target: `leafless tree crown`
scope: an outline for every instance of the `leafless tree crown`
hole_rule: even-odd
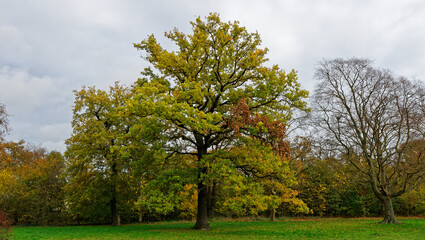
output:
[[[419,159],[414,166],[407,167],[406,150],[411,148],[410,143],[424,139],[424,112],[425,93],[423,83],[412,81],[404,77],[396,77],[389,70],[373,68],[370,60],[353,58],[347,59],[322,60],[319,64],[315,76],[319,82],[316,88],[313,98],[314,123],[325,133],[323,136],[324,140],[331,142],[333,147],[348,158],[355,167],[370,181],[375,181],[384,193],[393,196],[401,194],[408,188],[409,184],[423,175],[425,159]]]

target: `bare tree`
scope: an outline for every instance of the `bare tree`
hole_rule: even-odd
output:
[[[5,105],[0,103],[0,141],[8,131],[8,115],[5,108]]]
[[[322,60],[316,71],[315,77],[319,82],[315,90],[312,109],[316,126],[324,130],[324,141],[328,140],[333,143],[333,147],[358,170],[360,176],[370,184],[376,197],[380,200],[383,210],[383,223],[398,223],[393,211],[392,198],[399,196],[415,186],[416,182],[425,174],[425,159],[423,155],[423,148],[413,147],[417,142],[423,142],[424,136],[421,131],[424,125],[424,103],[425,96],[423,84],[410,81],[402,77],[394,77],[391,71],[373,68],[370,60],[353,58],[347,59]]]

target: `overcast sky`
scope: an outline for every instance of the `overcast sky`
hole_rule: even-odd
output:
[[[179,1],[175,0],[164,1],[158,0],[133,1],[127,0],[36,0],[32,1],[16,0],[0,0],[0,102],[6,105],[12,130],[7,140],[23,139],[30,143],[40,145],[50,150],[65,151],[64,141],[71,133],[72,108],[74,99],[73,90],[80,89],[84,85],[106,89],[116,81],[129,85],[133,83],[147,64],[132,44],[140,42],[150,34],[155,34],[163,46],[171,46],[169,41],[162,36],[176,26],[180,31],[191,34],[190,22],[198,16],[205,17],[210,12],[218,12],[224,22],[237,20],[251,32],[258,31],[262,38],[264,47],[269,47],[269,62],[287,70],[298,70],[299,80],[304,88],[312,91],[314,86],[313,74],[318,61],[324,58],[366,57],[375,61],[375,66],[391,69],[395,74],[425,80],[425,1],[419,0],[350,0],[337,0],[319,1],[309,0],[253,1],[216,0],[212,1],[194,0]]]

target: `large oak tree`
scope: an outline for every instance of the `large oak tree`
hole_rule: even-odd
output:
[[[208,229],[207,203],[208,193],[205,178],[210,171],[209,166],[213,159],[206,157],[210,152],[217,149],[226,149],[233,145],[236,138],[235,130],[231,125],[232,111],[241,99],[245,99],[248,109],[254,113],[262,116],[266,116],[272,121],[280,121],[284,124],[290,119],[294,109],[306,109],[305,99],[308,93],[300,88],[295,70],[286,73],[276,65],[266,66],[268,48],[261,48],[261,40],[258,33],[250,33],[237,22],[222,22],[217,14],[210,14],[204,22],[200,17],[191,23],[193,32],[190,36],[175,29],[165,34],[177,47],[174,52],[161,47],[154,35],[134,46],[145,53],[145,58],[154,69],[147,69],[142,73],[147,77],[140,81],[135,91],[137,95],[129,105],[136,109],[134,112],[149,112],[166,126],[163,130],[164,135],[168,139],[167,150],[170,154],[191,154],[197,157],[197,179],[198,207],[196,223],[193,229]]]

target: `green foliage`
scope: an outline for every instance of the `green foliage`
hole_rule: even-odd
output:
[[[276,119],[289,120],[293,108],[305,108],[306,104],[304,100],[307,96],[307,91],[301,90],[294,71],[287,74],[276,66],[269,68],[262,65],[267,61],[265,55],[269,50],[259,48],[261,41],[258,33],[248,33],[244,27],[240,27],[238,22],[230,23],[221,22],[217,14],[210,14],[205,22],[198,18],[192,23],[193,35],[187,35],[176,30],[166,33],[166,37],[173,41],[178,46],[178,51],[170,52],[162,48],[153,35],[139,44],[135,44],[135,47],[147,53],[146,59],[161,75],[154,75],[150,69],[145,69],[144,74],[147,78],[137,91],[136,100],[145,99],[142,103],[145,109],[157,114],[162,118],[170,121],[181,128],[202,133],[215,133],[224,131],[226,126],[221,126],[229,118],[228,114],[233,106],[237,104],[240,99],[245,98],[250,108],[255,109],[263,114],[272,116]],[[140,109],[141,105],[135,102],[133,106]]]
[[[271,208],[277,209],[282,203],[293,213],[309,213],[309,209],[303,202],[296,198],[297,192],[289,188],[295,184],[295,179],[288,166],[273,150],[269,145],[256,141],[247,141],[246,143],[234,147],[229,151],[215,151],[208,155],[199,163],[203,167],[208,167],[209,171],[202,176],[203,181],[209,185],[216,184],[219,188],[218,192],[219,196],[217,201],[218,207],[217,211],[225,215],[238,217],[243,216],[254,216]],[[142,191],[137,205],[143,212],[154,215],[159,219],[178,211],[183,218],[193,217],[196,204],[196,193],[195,184],[197,180],[196,170],[193,166],[196,162],[194,157],[178,155],[168,159],[164,169],[158,172],[156,177],[142,184]]]
[[[187,156],[176,156],[166,160],[168,162],[163,165],[163,169],[159,170],[156,178],[142,182],[141,193],[137,202],[136,205],[138,209],[145,213],[154,215],[159,220],[166,216],[177,212],[181,218],[186,219],[190,219],[194,217],[196,212],[196,189],[194,183],[196,180],[196,173],[192,167],[194,161],[193,157]]]
[[[209,156],[215,159],[211,168],[211,175],[216,177],[215,181],[219,182],[221,187],[220,196],[218,203],[220,212],[226,215],[239,217],[244,216],[253,216],[270,209],[277,209],[281,204],[285,204],[286,208],[290,209],[291,213],[309,213],[309,210],[305,204],[297,198],[297,192],[292,189],[296,182],[293,172],[289,168],[287,161],[283,160],[281,156],[277,155],[270,145],[258,141],[254,141],[247,139],[241,139],[242,141],[233,147],[227,152],[217,152]]]
[[[395,199],[394,198],[394,202],[396,213],[396,214],[406,216],[412,216],[410,215],[419,216],[425,216],[425,192],[423,183],[422,183],[417,186],[417,188]]]
[[[343,164],[337,159],[331,158],[324,160],[312,158],[308,160],[309,162],[305,169],[303,169],[300,175],[300,184],[298,185],[299,197],[313,210],[313,214],[317,216],[346,216],[350,217],[359,216],[364,216],[366,212],[365,204],[360,192],[358,190],[359,187],[357,182],[355,176],[351,175],[350,165]]]
[[[125,110],[127,100],[133,94],[130,90],[116,83],[108,92],[92,88],[85,88],[75,93],[76,97],[74,109],[74,115],[72,124],[73,130],[72,136],[66,141],[67,147],[66,153],[67,160],[67,185],[65,189],[69,210],[73,216],[74,220],[92,223],[106,223],[112,216],[112,222],[117,221],[117,215],[122,215],[123,221],[128,221],[135,214],[130,212],[137,197],[137,191],[140,183],[139,176],[143,170],[135,166],[136,162],[143,161],[146,147],[134,134],[132,127],[135,123],[142,121],[140,117],[130,117]]]

